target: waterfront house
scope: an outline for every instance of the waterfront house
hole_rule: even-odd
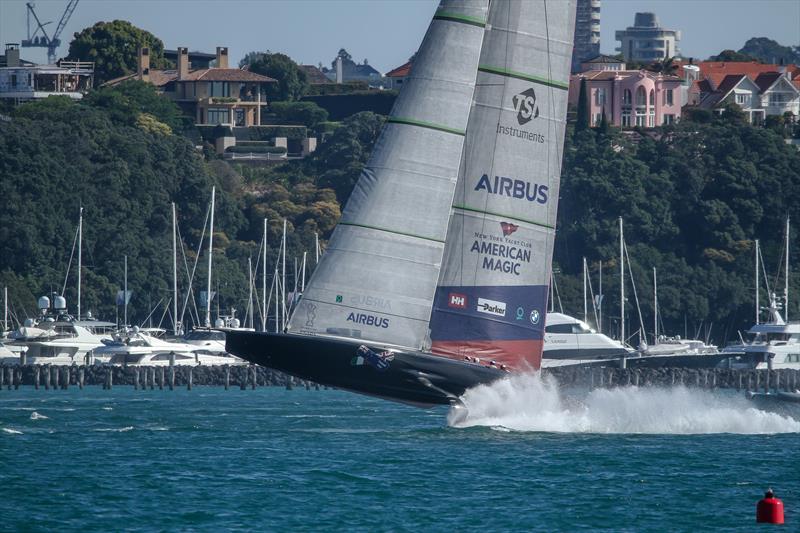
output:
[[[94,63],[90,62],[68,61],[62,60],[54,65],[37,65],[20,59],[20,49],[18,43],[10,43],[6,45],[5,54],[0,62],[0,98],[9,99],[16,103],[45,98],[56,95],[63,96],[78,100],[92,87],[94,68]]]
[[[266,86],[278,82],[272,78],[237,68],[230,68],[228,62],[228,51],[226,47],[217,47],[215,67],[192,69],[189,59],[190,55],[186,47],[178,47],[176,68],[160,70],[150,68],[149,48],[143,47],[139,51],[137,72],[108,81],[105,85],[113,86],[132,79],[138,79],[155,85],[159,92],[174,100],[186,115],[195,117],[195,125],[226,125],[240,127],[261,126],[261,115],[263,107],[267,105]]]
[[[680,77],[651,72],[646,70],[618,70],[619,63],[610,63],[613,69],[609,70],[597,69],[602,63],[589,63],[592,68],[570,77],[569,103],[576,107],[580,97],[581,81],[585,79],[585,86],[591,126],[599,125],[604,113],[609,124],[619,127],[632,127],[636,126],[650,128],[676,122],[680,119],[683,102],[681,88],[683,81]]]
[[[739,106],[753,124],[762,124],[768,115],[784,116],[795,122],[800,114],[800,67],[793,65],[785,66],[752,62],[718,62],[708,61],[696,63],[700,74],[690,90],[689,103],[699,107],[721,113],[727,105],[733,103]]]
[[[412,63],[409,61],[404,64],[390,71],[385,74],[386,86],[387,89],[392,89],[399,90],[402,86],[409,74],[411,69]]]

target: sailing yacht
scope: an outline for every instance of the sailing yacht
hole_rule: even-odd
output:
[[[320,383],[414,405],[459,404],[459,397],[468,387],[502,378],[506,372],[540,368],[563,147],[570,62],[575,14],[575,0],[443,0],[435,13],[409,75],[313,276],[281,333],[227,331],[226,350],[248,360]]]

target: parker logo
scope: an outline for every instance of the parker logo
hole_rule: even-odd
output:
[[[518,94],[513,96],[512,101],[517,114],[517,120],[520,126],[526,124],[539,116],[538,106],[536,106],[536,96],[533,88],[530,88]]]
[[[465,309],[467,306],[467,296],[462,294],[456,293],[450,293],[448,297],[448,307],[459,309]]]
[[[478,298],[478,302],[476,310],[479,312],[501,317],[504,317],[506,312],[506,306],[505,302],[501,302],[497,301],[480,298]]]
[[[501,222],[500,224],[504,236],[508,236],[512,234],[518,230],[519,226],[514,224],[505,222]]]

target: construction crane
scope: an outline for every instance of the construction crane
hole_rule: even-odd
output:
[[[48,63],[53,64],[56,60],[56,51],[61,43],[59,37],[75,9],[80,0],[69,0],[65,10],[55,30],[52,35],[48,35],[44,27],[53,22],[48,22],[42,23],[38,17],[34,9],[34,4],[30,2],[26,3],[27,9],[27,20],[28,38],[21,43],[21,47],[40,47],[47,48]],[[36,23],[36,29],[31,34],[31,15]]]

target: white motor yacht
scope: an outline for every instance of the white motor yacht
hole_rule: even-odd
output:
[[[722,353],[743,354],[739,359],[740,363],[751,368],[764,369],[800,369],[800,322],[786,322],[780,313],[776,296],[773,292],[770,296],[769,314],[770,318],[768,322],[754,325],[746,333],[747,337],[741,343],[725,347]]]
[[[207,365],[244,364],[241,359],[222,353],[211,352],[193,344],[167,341],[153,336],[141,331],[137,327],[133,328],[116,336],[114,340],[106,342],[104,346],[94,349],[92,355],[97,360],[116,365],[139,366],[167,366],[173,363],[177,365]]]
[[[67,313],[65,299],[60,296],[55,296],[51,310],[49,297],[40,297],[38,304],[41,314],[37,319],[27,319],[24,325],[10,335],[6,346],[17,358],[17,362],[21,362],[20,354],[24,353],[26,364],[49,364],[53,365],[94,364],[90,352],[111,338],[110,332],[116,326],[112,323],[93,320],[90,315],[88,320],[78,320]]]
[[[582,321],[561,313],[551,312],[547,314],[542,364],[543,368],[562,366],[603,364],[618,360],[624,357],[636,356],[636,352],[632,349],[615,340],[595,331]]]

